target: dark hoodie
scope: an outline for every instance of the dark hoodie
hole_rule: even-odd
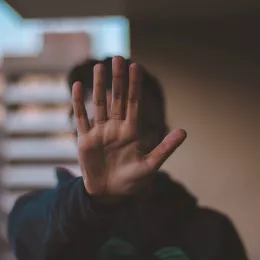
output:
[[[74,177],[66,170],[62,168],[57,169],[58,184],[56,188],[42,191],[32,192],[18,199],[10,215],[8,228],[10,244],[18,260],[86,260],[107,259],[111,260],[150,259],[166,259],[171,260],[175,259],[206,260],[247,260],[243,246],[231,222],[224,216],[208,209],[198,207],[195,199],[179,184],[170,180],[165,173],[158,172],[155,179],[156,188],[152,197],[145,204],[141,204],[136,201],[127,201],[121,208],[107,209],[98,207],[90,196],[85,191],[82,179]],[[183,259],[178,252],[175,258],[166,253],[160,257],[156,252],[165,251],[173,247],[182,252]],[[124,248],[134,248],[130,253]],[[135,257],[133,251],[138,252],[139,257]],[[121,248],[122,253],[116,248]]]

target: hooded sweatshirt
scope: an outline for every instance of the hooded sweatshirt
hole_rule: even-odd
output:
[[[152,196],[144,203],[140,203],[136,200],[125,201],[120,207],[106,207],[98,205],[95,201],[86,191],[81,177],[74,177],[70,172],[63,168],[57,168],[58,185],[54,188],[28,193],[17,200],[9,216],[8,227],[8,232],[10,244],[18,260],[135,260],[139,259],[176,260],[247,260],[246,253],[235,229],[231,222],[226,216],[206,208],[198,207],[196,198],[186,191],[182,185],[170,179],[166,173],[160,172],[155,174],[155,189]]]

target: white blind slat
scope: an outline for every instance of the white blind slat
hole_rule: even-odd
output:
[[[9,133],[32,133],[45,132],[49,133],[56,132],[71,132],[72,130],[71,124],[68,118],[68,110],[55,110],[51,111],[19,112],[12,112],[8,113],[5,120],[4,125],[5,130]]]
[[[31,187],[36,186],[34,187],[39,187],[54,186],[57,182],[55,172],[55,167],[59,166],[67,168],[75,176],[80,176],[80,169],[78,165],[66,165],[40,165],[18,166],[8,166],[2,169],[1,180],[2,184],[6,187],[16,187],[21,187],[21,188],[30,186]]]
[[[68,159],[72,159],[77,158],[77,150],[76,143],[73,139],[61,138],[45,138],[47,139],[39,138],[24,138],[22,139],[7,139],[4,143],[4,147],[3,154],[5,158],[10,159]]]
[[[4,101],[8,104],[26,104],[30,103],[37,104],[54,104],[69,103],[71,100],[70,93],[65,85],[61,87],[56,85],[58,83],[44,84],[43,84],[34,88],[25,86],[15,85],[7,86],[6,91],[4,97]]]

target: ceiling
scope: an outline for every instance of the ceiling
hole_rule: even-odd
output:
[[[103,16],[122,15],[135,20],[161,20],[189,18],[211,17],[220,15],[256,12],[260,11],[260,0],[204,0],[158,0],[154,1],[150,0],[75,0],[71,1],[57,0],[5,0],[11,6],[24,18],[46,18],[69,17]]]

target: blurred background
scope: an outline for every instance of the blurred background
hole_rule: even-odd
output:
[[[260,260],[259,242],[260,238],[260,64],[259,36],[260,1],[204,0],[193,1],[187,0],[179,2],[171,0],[152,1],[120,0],[70,1],[0,0],[0,93],[1,97],[0,122],[1,168],[0,172],[1,188],[0,209],[1,259],[8,260],[14,259],[10,253],[6,241],[6,217],[17,197],[27,191],[55,185],[54,166],[66,166],[79,176],[76,146],[72,137],[68,117],[70,99],[66,83],[66,74],[71,67],[89,57],[100,58],[116,55],[129,57],[142,64],[158,77],[163,86],[167,105],[167,117],[170,128],[181,127],[187,130],[188,138],[181,148],[163,166],[173,178],[185,184],[187,188],[199,198],[199,203],[225,213],[232,219],[242,238],[251,260]]]

